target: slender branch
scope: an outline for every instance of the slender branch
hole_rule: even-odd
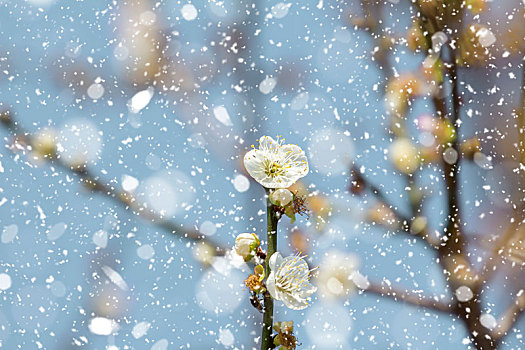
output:
[[[360,172],[356,165],[352,171],[354,177],[354,181],[360,186],[369,190],[376,198],[380,202],[384,205],[391,210],[396,220],[401,223],[403,231],[409,233],[410,231],[412,220],[410,217],[406,216],[400,212],[398,208],[391,203],[386,195],[380,188],[375,185],[369,180]],[[421,232],[416,235],[410,235],[413,237],[418,237],[422,239],[433,248],[438,248],[440,243],[437,238],[430,234],[429,234],[427,230],[423,230],[423,232]]]
[[[520,109],[517,114],[518,119],[517,123],[518,129],[518,136],[519,140],[518,144],[520,167],[525,166],[525,57],[522,61],[522,74],[521,97],[521,104]]]
[[[492,243],[490,246],[490,254],[486,259],[484,265],[482,269],[482,280],[484,284],[488,284],[493,274],[496,270],[498,263],[501,258],[501,254],[506,244],[510,239],[517,229],[519,225],[520,221],[515,217],[513,217],[513,220],[508,227],[503,236],[498,238],[496,242]],[[513,213],[518,214],[517,209]]]
[[[140,202],[130,193],[120,189],[100,179],[100,176],[94,174],[85,166],[72,166],[58,157],[45,157],[44,159],[49,163],[52,168],[55,167],[78,176],[80,182],[86,186],[89,190],[103,195],[111,199],[142,218],[151,222],[155,225],[172,234],[191,241],[200,242],[204,242],[215,248],[215,255],[224,255],[227,251],[227,249],[194,229],[186,228],[181,224],[166,219],[162,216],[147,208],[144,204]],[[30,149],[35,149],[35,140],[30,133],[26,131],[14,120],[11,112],[6,111],[1,113],[0,118],[0,123],[7,128],[22,142]]]
[[[466,301],[458,301],[457,306],[458,316],[462,319],[469,331],[473,343],[477,349],[495,349],[497,345],[495,340],[491,336],[489,331],[481,324],[482,304],[482,284],[477,273],[467,274],[471,268],[466,248],[466,242],[462,230],[458,177],[461,157],[458,157],[457,161],[451,164],[443,159],[443,173],[446,185],[448,213],[446,229],[439,251],[440,261],[446,273],[453,277],[451,281],[451,288],[455,290],[458,286],[467,284],[472,289],[473,297]],[[441,97],[433,98],[440,118],[448,118],[454,128],[455,138],[448,146],[455,150],[459,155],[460,125],[460,109],[461,105],[458,86],[459,77],[457,71],[456,49],[448,42],[449,61],[446,65],[452,94],[452,113],[447,113],[445,102]],[[459,275],[456,271],[458,266],[463,266],[462,270],[467,272],[466,276]]]
[[[456,310],[452,301],[452,300],[448,303],[436,299],[423,296],[418,293],[416,293],[394,287],[392,285],[383,283],[371,282],[367,288],[361,290],[367,293],[372,293],[384,297],[388,297],[396,301],[400,301],[411,305],[449,314],[455,314]]]
[[[525,309],[525,290],[521,289],[517,294],[514,301],[503,314],[498,321],[498,326],[493,332],[493,337],[499,341],[505,336],[506,336],[516,322],[518,322],[519,318],[523,316]]]
[[[401,222],[402,224],[406,225],[410,222],[410,218],[402,214],[398,209],[398,208],[391,203],[389,201],[385,194],[377,187],[373,184],[367,180],[365,178],[365,184],[377,199],[391,210],[395,216],[397,220]]]
[[[461,236],[461,230],[458,181],[459,167],[459,159],[453,164],[443,160],[443,169],[445,180],[447,187],[448,217],[446,228],[447,230],[446,235],[448,239],[442,244],[441,249],[445,255],[457,253],[462,251],[464,242]],[[449,46],[450,58],[449,78],[452,90],[452,113],[449,114],[450,120],[454,128],[455,134],[455,139],[451,142],[450,147],[457,151],[459,142],[460,132],[459,134],[460,124],[459,120],[460,108],[460,99],[458,91],[458,82],[455,51],[453,47]]]
[[[270,193],[268,189],[266,189],[267,203],[267,252],[265,262],[265,274],[267,279],[271,271],[270,270],[269,262],[271,257],[277,250],[277,228],[279,217],[277,212],[273,209],[273,205],[270,200]],[[273,300],[267,291],[264,296],[264,307],[263,322],[262,337],[261,350],[269,350],[273,348],[272,327],[273,329]]]

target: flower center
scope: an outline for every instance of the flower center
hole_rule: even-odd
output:
[[[270,162],[272,163],[268,163],[266,169],[266,174],[271,177],[273,178],[281,175],[284,171],[284,167],[280,164],[276,162]]]

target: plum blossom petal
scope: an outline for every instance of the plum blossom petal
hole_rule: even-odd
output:
[[[271,271],[266,282],[266,286],[268,291],[273,298],[277,300],[281,300],[289,309],[300,310],[306,308],[309,304],[310,296],[318,289],[309,282],[310,274],[310,270],[307,264],[301,256],[290,256],[283,259],[280,253],[276,252],[271,256],[269,264]]]
[[[246,154],[244,158],[244,165],[249,174],[258,182],[266,188],[285,188],[289,187],[309,172],[308,160],[304,152],[299,146],[290,144],[283,144],[284,139],[279,139],[275,140],[269,136],[264,136],[259,139],[259,149],[253,149]]]

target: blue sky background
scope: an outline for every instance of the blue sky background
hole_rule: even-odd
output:
[[[313,266],[319,264],[324,253],[335,248],[360,255],[362,273],[374,280],[388,279],[401,286],[434,295],[445,293],[444,279],[431,251],[404,235],[388,236],[386,230],[364,224],[364,209],[372,197],[358,198],[348,194],[348,159],[364,167],[376,185],[383,185],[393,202],[408,212],[403,180],[385,159],[384,151],[390,143],[380,84],[385,76],[369,58],[373,46],[368,35],[349,27],[343,16],[355,8],[329,2],[293,1],[285,18],[265,18],[276,1],[256,5],[260,13],[244,18],[245,1],[225,4],[228,13],[223,17],[213,2],[193,1],[199,15],[191,22],[181,17],[182,1],[161,1],[154,12],[163,26],[162,33],[176,43],[170,47],[195,76],[204,75],[201,62],[213,62],[214,75],[192,92],[164,93],[156,85],[152,100],[137,116],[129,112],[127,102],[140,89],[125,83],[126,70],[113,52],[120,41],[119,13],[128,3],[98,1],[69,1],[31,2],[0,0],[0,103],[12,108],[18,121],[31,132],[47,127],[66,130],[70,124],[80,125],[80,137],[64,140],[74,150],[86,149],[93,157],[89,167],[103,179],[120,184],[124,175],[132,176],[166,194],[152,200],[167,208],[176,220],[196,229],[208,220],[217,226],[213,238],[229,246],[239,232],[265,233],[263,190],[253,181],[248,192],[238,192],[231,180],[240,173],[240,156],[263,134],[285,136],[288,142],[299,144],[309,154],[312,170],[304,182],[330,196],[335,210],[323,234],[318,234],[303,218],[298,224],[313,242],[309,257]],[[194,259],[191,246],[132,215],[110,199],[89,192],[71,175],[3,147],[1,152],[0,229],[17,234],[10,241],[0,244],[0,271],[11,276],[12,286],[0,292],[0,344],[7,349],[112,349],[176,349],[251,349],[260,332],[261,316],[250,305],[242,283],[249,271],[229,268],[223,260],[208,269]],[[276,319],[295,321],[300,348],[345,349],[402,349],[469,348],[461,321],[370,295],[354,295],[344,300],[329,302],[314,298],[311,308],[294,312],[277,303]],[[235,63],[234,55],[221,54],[215,44],[236,22],[248,33],[249,51],[242,53],[253,66]],[[93,101],[81,87],[72,87],[60,77],[73,66],[85,70],[87,87],[100,77],[105,90],[102,97]],[[109,337],[89,332],[89,320],[103,312],[113,316],[121,329]],[[438,169],[426,169],[421,175],[438,196],[427,205],[434,228],[445,220],[438,186],[427,179]],[[407,12],[407,4],[387,4],[387,24],[401,34],[408,22],[390,20]],[[396,52],[398,72],[415,68],[421,60],[401,46]],[[462,175],[473,189],[481,187],[486,170],[467,164]],[[280,224],[279,249],[285,254],[293,253],[287,240],[292,224]],[[106,265],[121,274],[129,290],[118,288],[101,270]],[[278,78],[273,92],[263,95],[256,86],[267,76]],[[232,125],[222,123],[211,113],[215,106],[224,106],[228,111]],[[137,339],[132,334],[133,327],[143,320],[152,324],[146,335]],[[93,242],[93,236],[102,229],[108,236],[107,248],[100,249]],[[151,245],[155,256],[144,260],[136,250],[143,245]],[[522,339],[515,334],[508,337],[508,349],[522,347]],[[412,106],[414,116],[427,110],[425,100]],[[482,209],[467,204],[468,216],[477,217]],[[332,150],[315,138],[321,133],[328,136]],[[486,306],[496,317],[505,305]],[[8,145],[11,135],[1,130],[2,142]],[[493,289],[494,300],[502,300],[504,292]],[[232,87],[244,79],[244,89],[239,93]],[[484,193],[464,191],[475,198],[486,198]],[[466,124],[465,133],[478,127]]]

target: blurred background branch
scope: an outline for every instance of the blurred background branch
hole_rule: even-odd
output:
[[[196,230],[188,228],[181,224],[166,219],[152,210],[142,203],[131,193],[123,190],[114,185],[102,181],[99,175],[93,174],[85,163],[73,164],[67,163],[57,156],[54,144],[41,145],[36,142],[32,134],[24,129],[15,118],[14,113],[10,110],[5,110],[0,113],[0,119],[2,126],[6,127],[13,135],[13,145],[12,150],[16,152],[21,150],[36,151],[36,153],[53,167],[57,167],[63,171],[72,173],[78,177],[80,182],[89,190],[108,197],[128,210],[169,233],[194,242],[206,244],[212,255],[222,256],[229,250]]]
[[[375,294],[382,297],[385,297],[417,307],[421,307],[429,310],[430,311],[441,312],[450,315],[457,313],[452,300],[446,303],[436,298],[432,298],[416,293],[418,294],[409,291],[400,289],[399,287],[395,287],[391,284],[374,282],[372,281],[366,287],[361,289],[363,292]]]

